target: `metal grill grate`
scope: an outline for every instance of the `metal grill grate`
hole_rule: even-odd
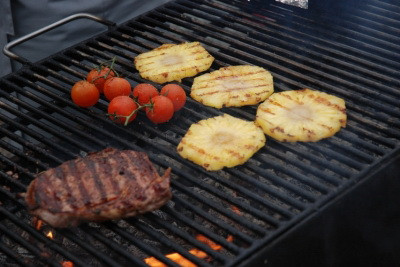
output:
[[[236,265],[314,212],[347,188],[355,184],[378,165],[399,152],[400,100],[400,51],[398,29],[400,22],[400,7],[387,1],[367,0],[358,10],[334,16],[310,16],[309,11],[290,8],[275,3],[256,12],[241,1],[190,1],[180,0],[166,5],[138,18],[5,77],[0,81],[0,178],[0,214],[0,231],[3,235],[0,241],[0,260],[33,266],[37,262],[58,266],[61,261],[73,261],[77,266],[90,264],[147,266],[142,259],[152,256],[171,266],[179,266],[164,255],[177,252],[198,266],[219,265]],[[211,71],[227,65],[250,64],[261,66],[271,71],[274,77],[276,91],[307,87],[331,93],[345,99],[348,110],[348,125],[335,136],[317,143],[281,143],[268,139],[267,145],[243,166],[211,173],[179,157],[174,149],[190,125],[201,119],[224,113],[250,120],[254,119],[256,107],[214,109],[206,107],[190,99],[184,108],[168,124],[153,126],[142,115],[128,127],[117,126],[103,114],[108,104],[103,99],[91,110],[78,108],[70,101],[69,90],[73,83],[82,78],[93,65],[117,56],[117,70],[128,78],[132,84],[144,82],[133,67],[132,60],[136,55],[165,43],[176,43],[199,40],[216,59]],[[98,151],[108,146],[145,151],[160,169],[173,168],[173,200],[158,211],[134,218],[100,224],[91,223],[74,229],[54,230],[55,239],[45,237],[46,227],[37,231],[17,194],[24,191],[36,173],[92,151]],[[224,248],[217,251],[195,239],[196,234],[203,234]],[[194,248],[202,250],[210,256],[205,260],[198,258],[188,251]],[[189,93],[193,78],[183,80],[183,88]],[[232,243],[226,239],[230,234],[234,238]]]

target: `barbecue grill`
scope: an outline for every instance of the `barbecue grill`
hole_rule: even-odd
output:
[[[398,198],[400,153],[400,70],[400,3],[388,0],[371,0],[355,3],[356,8],[346,8],[346,1],[340,1],[329,9],[316,8],[302,9],[272,2],[218,0],[174,1],[118,26],[101,19],[110,28],[101,34],[35,63],[12,54],[13,58],[25,63],[24,68],[0,79],[0,215],[0,261],[1,265],[102,266],[146,266],[151,260],[170,266],[179,266],[177,258],[183,258],[198,266],[244,266],[337,265],[346,263],[399,265],[400,261],[399,231],[395,226],[399,224]],[[216,110],[189,99],[186,105],[169,123],[153,125],[142,115],[126,127],[114,123],[104,115],[108,104],[103,98],[94,108],[82,109],[72,103],[69,93],[74,82],[83,78],[92,67],[115,56],[117,71],[128,78],[133,85],[147,81],[140,78],[132,63],[136,55],[167,43],[180,43],[187,41],[200,41],[215,58],[211,71],[229,65],[252,64],[266,68],[274,75],[275,91],[309,88],[326,92],[346,99],[348,126],[333,137],[314,143],[283,143],[267,138],[267,145],[242,166],[211,173],[179,156],[175,148],[190,125],[202,119],[225,113],[248,120],[255,119],[256,106]],[[69,160],[108,147],[146,151],[160,172],[171,166],[173,199],[159,210],[132,218],[102,223],[88,223],[72,229],[55,229],[42,225],[28,214],[20,195],[37,173]],[[186,78],[181,82],[188,95],[194,78]],[[69,19],[94,18],[87,15],[79,15]]]

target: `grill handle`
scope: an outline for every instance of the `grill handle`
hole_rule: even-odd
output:
[[[35,37],[51,30],[57,27],[67,23],[74,20],[84,18],[92,20],[101,23],[105,25],[110,29],[117,24],[116,23],[87,13],[78,13],[55,22],[49,25],[39,29],[33,32],[16,39],[9,43],[5,45],[3,49],[3,53],[10,58],[19,62],[23,64],[33,64],[29,60],[10,51],[10,49],[17,45],[22,43]]]

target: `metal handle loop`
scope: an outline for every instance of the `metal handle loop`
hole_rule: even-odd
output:
[[[116,23],[87,13],[78,13],[55,22],[49,25],[39,29],[33,32],[16,39],[5,45],[3,49],[3,53],[10,58],[14,60],[18,61],[23,64],[31,64],[31,62],[25,58],[18,55],[10,51],[11,48],[35,37],[51,30],[57,27],[77,19],[84,18],[90,19],[108,26],[109,29],[116,25]]]

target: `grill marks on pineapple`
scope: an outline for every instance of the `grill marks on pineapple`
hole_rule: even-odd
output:
[[[165,44],[148,52],[139,55],[134,59],[135,66],[143,78],[159,83],[163,83],[171,81],[180,81],[184,78],[193,76],[200,72],[207,70],[211,65],[214,59],[201,45],[199,42],[190,42],[192,43],[174,44]]]
[[[194,79],[191,91],[191,95],[195,100],[208,106],[219,108],[233,106],[237,107],[256,104],[264,100],[273,93],[273,80],[271,74],[263,68],[255,66],[244,65],[240,66],[234,66],[224,67],[216,71],[202,75]]]
[[[346,110],[344,100],[332,95],[307,89],[293,91],[288,91],[274,94],[257,108],[256,123],[261,126],[266,134],[280,141],[310,141],[314,142],[333,135],[346,125]]]
[[[236,118],[226,114],[219,116],[203,120],[191,125],[189,129],[179,144],[177,148],[178,153],[184,158],[188,159],[208,170],[219,170],[225,167],[233,167],[244,163],[256,152],[265,145],[265,136],[261,129],[255,125],[255,123]]]

